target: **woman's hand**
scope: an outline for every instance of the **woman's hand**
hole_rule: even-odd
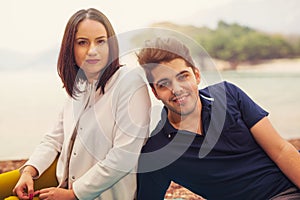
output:
[[[39,198],[43,200],[43,199],[52,200],[77,200],[77,199],[73,191],[74,190],[71,190],[65,189],[52,187],[50,188],[41,189],[39,192]]]
[[[34,196],[38,194],[38,192],[35,192],[34,189],[34,183],[33,179],[34,173],[33,171],[27,170],[24,169],[24,170],[21,175],[21,176],[14,189],[13,188],[13,193],[17,195],[20,199],[33,199]]]

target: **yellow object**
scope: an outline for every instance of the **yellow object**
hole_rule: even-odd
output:
[[[20,172],[18,169],[12,171],[1,174],[0,175],[0,200],[18,200],[18,197],[14,196],[13,195],[12,191],[20,177]],[[53,163],[39,178],[34,181],[34,189],[37,190],[44,188],[50,187],[54,187],[58,185],[58,182],[56,178],[56,172],[57,158]],[[35,197],[34,196],[34,200],[39,198]]]

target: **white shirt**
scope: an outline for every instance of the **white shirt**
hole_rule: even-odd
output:
[[[133,68],[121,67],[113,76],[106,85],[104,95],[99,95],[99,90],[95,91],[94,84],[89,84],[85,92],[80,95],[77,100],[70,98],[67,101],[56,125],[53,130],[45,135],[42,141],[35,150],[26,165],[33,165],[41,175],[50,165],[56,157],[59,152],[60,154],[57,166],[57,177],[61,187],[64,183],[64,175],[66,171],[65,167],[67,162],[68,148],[72,134],[77,125],[77,134],[70,158],[68,184],[73,190],[76,196],[80,199],[115,199],[130,200],[134,199],[136,190],[136,174],[131,172],[135,169],[141,148],[149,132],[150,110],[150,99],[144,75],[140,68]]]

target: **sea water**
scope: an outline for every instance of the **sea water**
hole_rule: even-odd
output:
[[[54,124],[67,96],[62,86],[62,84],[55,70],[51,71],[23,70],[17,71],[0,71],[0,90],[1,94],[0,103],[0,160],[28,158],[43,136]],[[270,113],[269,117],[274,126],[284,138],[288,139],[295,138],[300,138],[300,72],[290,72],[284,73],[272,72],[230,71],[225,72],[211,72],[202,74],[202,83],[199,87],[203,87],[211,82],[216,82],[226,80],[238,85],[242,89],[262,107]],[[152,96],[153,103],[152,115],[155,119],[150,126],[153,128],[160,115],[161,104]]]

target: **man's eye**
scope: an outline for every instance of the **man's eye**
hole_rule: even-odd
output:
[[[179,76],[178,75],[178,80],[182,80],[181,81],[188,79],[189,75],[187,74],[183,74]]]
[[[162,82],[157,84],[158,88],[162,88],[160,89],[168,87],[170,84],[169,82]]]

